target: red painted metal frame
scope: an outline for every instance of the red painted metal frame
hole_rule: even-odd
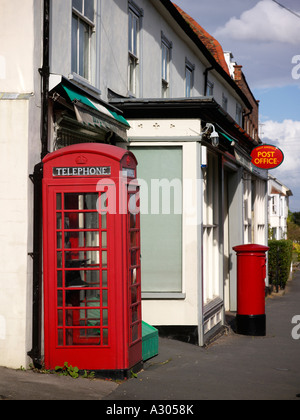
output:
[[[248,244],[244,245],[233,247],[237,254],[237,315],[265,315],[265,289],[266,267],[266,253],[269,249],[269,247],[255,244]]]
[[[142,361],[141,302],[140,259],[140,229],[139,214],[136,215],[136,224],[133,229],[130,225],[131,216],[127,210],[128,198],[139,193],[136,179],[136,169],[137,163],[132,153],[118,147],[101,144],[85,143],[67,147],[46,156],[43,161],[44,169],[43,187],[44,303],[45,367],[50,370],[66,362],[81,369],[94,370],[127,370]],[[73,239],[71,248],[74,252],[94,250],[100,253],[105,249],[107,253],[107,265],[106,269],[99,262],[99,266],[77,267],[74,271],[82,272],[99,271],[99,287],[86,285],[79,287],[67,287],[65,274],[71,271],[66,266],[63,255],[61,269],[57,264],[57,252],[67,255],[65,245],[57,248],[57,232],[63,244],[66,233],[81,232],[86,229],[67,229],[64,225],[65,208],[57,209],[56,194],[79,194],[99,193],[99,198],[106,190],[109,200],[115,199],[116,213],[111,212],[108,204],[106,230],[101,225],[101,213],[99,217],[99,247],[80,247],[78,242]],[[108,342],[100,341],[101,336],[92,338],[81,336],[81,332],[85,327],[78,324],[82,313],[86,314],[89,307],[83,309],[79,306],[73,307],[66,306],[66,294],[71,290],[76,294],[86,294],[94,289],[99,291],[99,296],[103,295],[104,289],[108,291],[107,306],[100,302],[94,308],[100,314],[99,325],[88,326],[87,330],[96,334],[108,329]],[[53,168],[87,168],[90,167],[110,167],[110,174],[101,176],[67,176],[72,170],[64,172],[65,176],[58,176]],[[58,330],[62,335],[70,326],[74,342],[58,341]],[[69,215],[83,214],[89,210],[79,209],[68,210]],[[107,232],[107,248],[102,247],[101,238],[103,230]],[[107,288],[101,284],[102,274],[107,270]],[[62,273],[63,282],[58,288],[57,279],[58,270]],[[61,212],[62,227],[58,229],[56,218]],[[136,234],[136,242],[133,247],[130,243],[132,231]],[[107,326],[103,324],[103,310],[107,310]],[[136,271],[135,284],[131,284],[133,267]],[[63,298],[62,306],[58,306],[58,291]],[[131,256],[134,251],[136,257],[134,266],[131,265]],[[131,301],[132,290],[136,291],[134,302]],[[136,328],[137,334],[132,338],[132,327]],[[112,183],[115,187],[110,190],[115,193],[114,197],[109,193]],[[76,298],[76,305],[80,305],[80,299]],[[67,316],[71,322],[71,326],[67,325]],[[93,228],[85,231],[94,231],[97,229]],[[127,187],[130,180],[131,187]]]

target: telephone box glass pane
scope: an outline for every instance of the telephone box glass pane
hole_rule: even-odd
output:
[[[103,329],[103,345],[108,345],[108,329]]]
[[[60,327],[64,326],[63,325],[63,311],[64,310],[60,309],[58,311],[58,318],[57,325]]]
[[[66,271],[65,272],[65,277],[66,281],[65,286],[66,288],[73,287],[99,287],[100,285],[99,271],[97,270],[88,271],[78,270],[70,270]]]
[[[62,268],[62,252],[60,251],[58,252],[57,253],[57,268]]]
[[[130,284],[132,285],[136,284],[137,280],[137,269],[135,268],[131,270],[130,271],[130,281],[131,279]]]
[[[138,306],[136,306],[132,308],[132,321],[131,319],[132,323],[133,323],[137,321],[138,321],[139,317],[138,319]]]
[[[62,232],[57,232],[57,248],[60,249],[62,248]]]
[[[136,250],[132,250],[131,253],[131,266],[133,266],[137,265],[137,254]]]
[[[103,288],[107,287],[108,283],[107,282],[107,271],[102,271],[102,286]]]
[[[106,229],[107,227],[107,215],[106,213],[102,213],[101,216],[101,221],[102,229]]]
[[[61,213],[57,213],[57,229],[62,229],[62,215]]]
[[[78,230],[78,231],[67,232],[66,230],[65,235],[65,247],[87,248],[98,248],[99,246],[99,231],[82,231]],[[60,234],[59,232],[58,235]]]
[[[102,248],[106,248],[107,246],[107,232],[102,232]]]
[[[83,213],[73,212],[75,213],[66,212],[65,215],[65,229],[71,229],[69,230],[78,229],[98,229],[99,227],[99,216],[97,212],[91,213],[85,212],[87,213]]]
[[[131,213],[130,214],[130,228],[135,228],[136,226],[136,215]]]
[[[133,247],[137,246],[137,238],[138,236],[136,231],[132,231],[134,232],[130,232],[130,246]]]
[[[89,250],[91,251],[69,251],[65,252],[65,267],[67,268],[94,267],[99,267],[99,263],[100,259],[99,251]]]
[[[137,339],[138,341],[139,335],[139,328],[138,324],[134,324],[132,327],[132,342],[136,341]]]
[[[135,304],[138,300],[137,292],[137,288],[136,287],[132,287],[131,290],[131,304]]]
[[[63,293],[62,291],[58,291],[57,294],[57,305],[58,307],[62,307],[63,305]]]
[[[57,287],[59,288],[63,287],[62,276],[62,271],[57,271]]]
[[[92,210],[97,209],[97,205],[98,197],[99,199],[98,193],[68,193],[64,194],[64,208],[67,210]]]
[[[108,311],[107,309],[103,309],[102,314],[103,314],[102,321],[102,325],[104,326],[108,326]]]
[[[58,329],[58,346],[63,346],[64,342],[63,344],[64,334],[62,329]]]
[[[56,194],[56,201],[57,205],[56,208],[57,210],[61,210],[62,208],[62,201],[61,194]]]
[[[107,267],[107,251],[102,251],[102,267]]]
[[[107,307],[108,305],[108,297],[107,290],[103,290],[102,297],[102,303],[103,307]]]

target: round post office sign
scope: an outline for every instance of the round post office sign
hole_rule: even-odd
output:
[[[274,169],[281,165],[284,160],[284,155],[282,151],[278,147],[270,145],[262,145],[254,148],[251,154],[252,160],[252,164],[258,168],[267,170]]]

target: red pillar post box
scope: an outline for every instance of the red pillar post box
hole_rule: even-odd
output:
[[[265,295],[266,261],[266,253],[269,249],[268,247],[254,244],[249,244],[233,247],[237,254],[237,307],[236,326],[238,334],[258,336],[262,336],[266,335]]]
[[[136,159],[132,153],[122,148],[103,144],[86,143],[66,147],[47,155],[43,161],[43,226],[44,270],[44,316],[45,368],[54,370],[55,366],[63,366],[65,362],[82,370],[91,370],[109,375],[121,377],[142,364],[141,283],[140,278],[140,223],[138,207],[139,189],[136,178]]]

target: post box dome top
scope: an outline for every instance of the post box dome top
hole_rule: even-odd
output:
[[[98,143],[81,143],[62,148],[46,155],[44,159],[43,158],[43,163],[50,161],[59,157],[77,153],[88,153],[97,154],[111,158],[117,161],[121,161],[125,155],[129,155],[135,159],[133,160],[137,163],[136,159],[132,152],[122,148],[115,146],[106,144]]]
[[[267,252],[269,249],[269,247],[261,245],[255,244],[244,244],[246,245],[241,245],[233,247],[233,251],[234,250],[237,252]]]

